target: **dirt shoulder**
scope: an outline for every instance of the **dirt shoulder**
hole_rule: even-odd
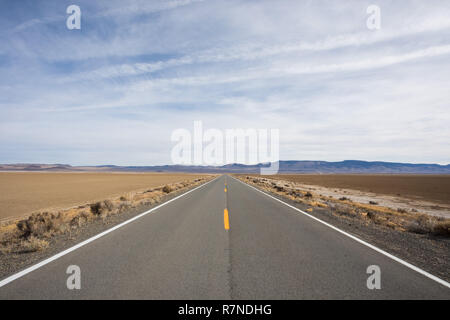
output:
[[[237,175],[236,177],[246,183],[254,186],[312,215],[362,239],[423,269],[445,280],[450,282],[450,224],[449,219],[428,216],[419,213],[401,212],[375,205],[355,203],[343,197],[339,199],[331,198],[303,189],[291,182],[253,176]]]

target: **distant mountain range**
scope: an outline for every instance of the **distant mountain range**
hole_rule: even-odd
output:
[[[338,162],[316,161],[280,161],[279,168],[279,173],[316,173],[320,174],[331,173],[380,173],[403,174],[450,174],[450,165],[398,163],[377,161],[373,162],[354,160],[347,160]],[[0,171],[24,171],[89,172],[180,172],[207,173],[259,173],[261,167],[267,167],[268,164],[247,165],[241,164],[230,164],[222,166],[194,166],[174,165],[152,166],[116,166],[112,165],[90,166],[73,166],[66,164],[0,164]]]

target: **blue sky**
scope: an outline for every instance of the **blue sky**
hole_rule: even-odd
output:
[[[450,163],[450,1],[240,1],[236,0],[106,1],[10,1],[0,0],[0,163],[32,162],[43,163],[149,165],[170,163],[171,132],[178,128],[192,129],[194,120],[202,120],[204,128],[280,128],[280,158],[339,161],[345,159]],[[381,29],[374,31],[366,28],[367,6],[377,4],[381,9]],[[81,30],[68,30],[66,8],[74,3],[81,8]]]

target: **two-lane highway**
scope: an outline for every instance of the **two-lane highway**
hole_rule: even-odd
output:
[[[133,221],[6,284],[0,288],[0,299],[105,299],[110,298],[129,299],[261,299],[345,298],[367,299],[450,298],[450,289],[335,230],[308,217],[229,176],[221,176],[213,181]],[[66,285],[67,275],[66,270],[69,265],[78,265],[81,270],[81,290],[69,290]],[[369,290],[366,284],[368,276],[366,270],[369,265],[378,265],[381,270],[381,290]]]

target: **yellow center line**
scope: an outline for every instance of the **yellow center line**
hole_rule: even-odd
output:
[[[224,226],[225,230],[229,230],[229,217],[228,210],[226,209],[224,209]]]
[[[225,187],[224,192],[227,192],[227,188],[226,189]]]

